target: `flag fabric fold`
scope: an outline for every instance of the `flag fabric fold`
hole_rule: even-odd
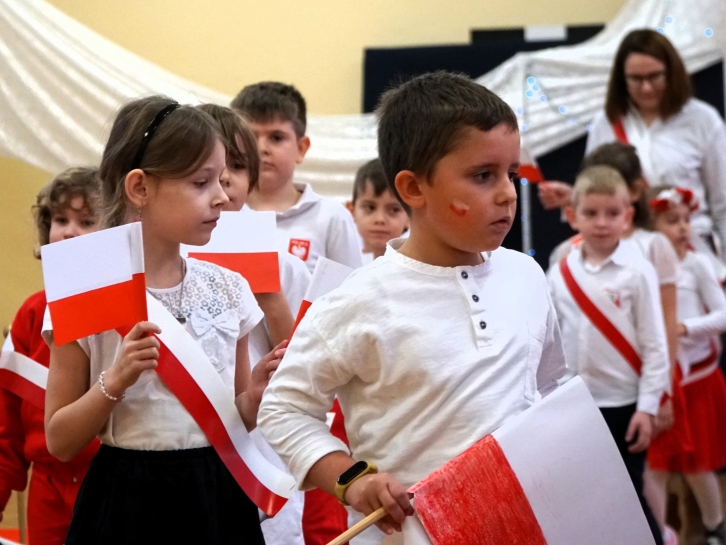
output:
[[[0,387],[9,391],[39,408],[44,410],[45,393],[47,384],[48,368],[21,353],[15,351],[12,339],[12,332],[10,332],[4,343],[0,352]]]
[[[315,300],[340,286],[350,275],[354,269],[321,256],[318,260],[312,275],[311,280],[300,307],[293,329],[293,334],[301,321]]]

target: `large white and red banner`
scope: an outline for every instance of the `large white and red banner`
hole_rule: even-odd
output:
[[[547,397],[519,415],[507,420],[503,426],[412,488],[417,516],[405,523],[403,540],[406,545],[559,545],[585,544],[590,545],[653,545],[654,541],[626,468],[604,420],[582,380],[576,377]]]
[[[239,273],[247,280],[254,293],[262,293],[279,292],[281,288],[276,233],[276,217],[273,211],[255,211],[244,209],[237,212],[223,211],[208,243],[203,247],[182,246],[182,254],[218,265]]]
[[[12,332],[10,332],[4,343],[0,352],[0,387],[9,391],[39,408],[44,409],[44,403],[48,372],[48,368],[26,356],[15,351],[12,339]]]
[[[337,288],[350,276],[354,269],[321,256],[318,260],[312,275],[311,280],[300,307],[293,329],[293,333],[315,300]]]
[[[144,321],[147,317],[142,232],[140,222],[125,225],[46,245],[41,248],[42,264],[46,295],[53,325],[54,343],[61,345],[91,335]]]

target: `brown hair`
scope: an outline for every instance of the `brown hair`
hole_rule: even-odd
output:
[[[629,55],[636,53],[647,55],[661,61],[665,66],[666,87],[660,106],[660,116],[665,120],[679,112],[692,95],[691,81],[680,56],[670,41],[663,35],[653,30],[647,29],[641,29],[630,32],[622,41],[616,54],[612,68],[606,96],[605,111],[608,119],[611,123],[615,123],[619,117],[623,116],[627,113],[629,106],[629,93],[627,89],[624,66]]]
[[[398,198],[406,212],[410,214],[410,207],[402,201],[395,187],[394,181],[399,172],[406,170],[428,177],[432,175],[438,161],[452,151],[466,129],[472,127],[482,131],[489,131],[502,123],[514,131],[518,130],[517,118],[510,107],[495,94],[464,75],[441,71],[416,77],[386,92],[382,97],[376,112],[378,116],[378,150],[391,192]]]
[[[571,201],[574,208],[576,208],[580,200],[587,195],[594,194],[615,195],[620,189],[627,196],[627,185],[625,181],[618,171],[611,167],[603,165],[599,165],[586,168],[579,173],[574,184]]]
[[[102,223],[107,227],[119,226],[125,222],[128,205],[125,189],[125,178],[132,169],[133,162],[143,135],[157,114],[174,101],[168,97],[152,96],[131,101],[122,107],[116,117],[103,153],[100,167],[103,201]],[[171,112],[158,127],[149,142],[139,168],[150,175],[166,178],[183,178],[198,169],[208,159],[217,140],[224,141],[214,120],[207,114],[191,106],[184,105]]]
[[[374,193],[376,197],[382,195],[384,191],[390,191],[382,164],[378,157],[366,163],[360,167],[356,173],[353,188],[352,202],[354,205],[361,192],[365,191],[366,186],[369,184],[373,187]]]
[[[590,154],[585,157],[581,166],[581,170],[594,166],[603,165],[611,167],[619,172],[629,189],[633,190],[638,182],[644,185],[641,164],[634,146],[617,141],[597,146]],[[641,190],[641,194],[637,201],[633,202],[634,211],[633,224],[638,227],[650,229],[649,216],[645,192]]]
[[[214,104],[204,104],[196,107],[211,116],[215,121],[225,140],[225,144],[228,164],[241,164],[248,170],[249,178],[249,192],[255,189],[259,180],[260,160],[256,139],[249,126],[242,116],[230,108]],[[240,137],[242,145],[238,145],[236,136]]]
[[[232,101],[230,107],[254,122],[266,123],[277,119],[292,122],[298,140],[306,134],[306,102],[302,95],[294,86],[276,82],[261,82],[244,87]]]
[[[36,204],[31,208],[38,233],[38,241],[40,246],[48,244],[52,219],[53,215],[71,205],[70,201],[77,197],[82,197],[84,202],[83,207],[89,210],[92,216],[97,220],[101,195],[101,187],[97,167],[74,167],[66,170],[59,174],[40,190],[36,199]],[[36,257],[39,257],[39,253],[35,251]]]

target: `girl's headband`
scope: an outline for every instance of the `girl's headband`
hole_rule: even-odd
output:
[[[678,188],[663,190],[653,199],[649,203],[650,208],[657,212],[666,212],[670,207],[682,204],[687,206],[692,213],[697,210],[699,206],[697,201],[692,191],[688,189]]]
[[[133,161],[131,170],[140,169],[145,151],[151,139],[159,126],[168,115],[180,106],[177,102],[172,102],[158,112],[151,122],[141,138],[138,148]]]

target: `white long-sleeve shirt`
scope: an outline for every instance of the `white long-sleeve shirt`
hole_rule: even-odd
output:
[[[359,268],[362,264],[359,237],[351,214],[343,205],[332,199],[316,194],[309,184],[296,184],[295,188],[302,194],[297,203],[285,211],[276,213],[277,228],[280,240],[280,250],[293,254],[306,264],[311,273],[314,269],[318,259],[322,256],[352,268]]]
[[[629,141],[637,150],[645,177],[651,186],[667,184],[689,189],[693,191],[701,207],[693,215],[691,221],[695,234],[703,236],[716,232],[722,244],[726,244],[726,128],[723,120],[713,107],[697,99],[690,99],[679,112],[665,121],[657,119],[648,127],[633,108],[621,119]],[[594,120],[587,142],[586,154],[600,145],[616,140],[612,126],[602,111]]]
[[[329,433],[325,417],[337,393],[344,417],[352,454],[356,459],[371,461],[409,487],[499,427],[505,419],[526,409],[534,402],[537,389],[543,396],[553,390],[566,369],[556,318],[541,268],[528,256],[502,248],[486,255],[483,265],[445,268],[418,262],[396,252],[402,241],[391,242],[385,255],[354,274],[338,289],[316,301],[300,324],[283,361],[264,393],[257,421],[262,434],[284,460],[300,486],[314,463],[331,452],[348,450],[344,444]]]
[[[580,272],[583,282],[579,282],[582,289],[596,305],[630,341],[642,361],[642,370],[640,378],[630,365],[582,312],[565,284],[558,266],[550,268],[548,274],[551,292],[562,332],[567,364],[572,373],[582,377],[599,407],[618,407],[637,403],[637,410],[656,415],[663,392],[669,390],[669,363],[662,311],[660,304],[656,274],[651,264],[631,245],[621,242],[615,252],[599,265],[593,266],[584,261],[580,247],[574,250],[566,258],[571,270]]]
[[[710,355],[712,339],[726,331],[726,295],[717,280],[710,263],[705,256],[689,251],[682,261],[677,286],[677,315],[679,323],[685,324],[687,335],[680,340],[679,360],[689,366],[703,360]]]

